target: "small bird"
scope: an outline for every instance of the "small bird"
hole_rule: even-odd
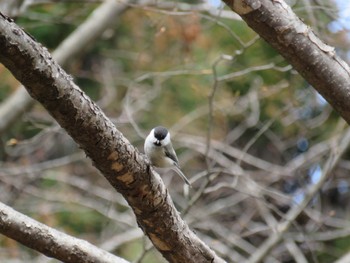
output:
[[[144,144],[144,150],[152,165],[156,167],[163,168],[170,168],[174,170],[178,175],[180,175],[187,185],[191,186],[189,181],[180,169],[177,156],[174,150],[171,141],[169,131],[165,127],[159,126],[154,128],[153,128],[147,137]]]

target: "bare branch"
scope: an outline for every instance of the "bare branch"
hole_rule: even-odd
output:
[[[249,26],[263,38],[293,65],[293,66],[333,107],[349,124],[350,122],[350,68],[346,63],[335,54],[334,48],[327,45],[318,38],[308,26],[303,23],[283,0],[274,1],[268,0],[225,0],[224,2],[234,11],[238,13]]]
[[[92,245],[86,241],[72,237],[47,226],[32,219],[16,211],[2,203],[0,203],[0,229],[1,233],[21,243],[26,246],[34,249],[46,255],[47,256],[55,258],[65,262],[78,263],[127,263],[128,261],[111,254]]]
[[[251,263],[260,262],[277,243],[282,239],[285,232],[286,232],[297,217],[305,208],[308,204],[312,198],[319,190],[322,186],[326,180],[329,174],[338,162],[340,158],[347,148],[350,142],[350,129],[348,129],[344,137],[339,140],[333,141],[333,152],[325,163],[322,174],[317,183],[309,187],[306,192],[304,198],[300,204],[296,204],[285,216],[286,219],[281,222],[276,226],[275,231],[257,250],[248,260],[247,262]]]

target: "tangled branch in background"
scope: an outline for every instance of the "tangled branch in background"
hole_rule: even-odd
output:
[[[176,206],[191,229],[221,257],[230,262],[285,262],[321,262],[324,254],[340,263],[347,262],[347,250],[333,249],[338,240],[349,240],[350,226],[348,221],[349,175],[350,163],[345,152],[349,143],[349,131],[344,122],[333,114],[331,107],[276,53],[272,50],[253,32],[243,33],[240,19],[234,13],[218,8],[215,12],[206,5],[193,5],[174,2],[154,3],[149,1],[125,4],[113,11],[118,13],[120,26],[106,31],[113,1],[107,1],[63,43],[68,44],[73,38],[76,49],[66,48],[70,55],[59,61],[68,67],[75,54],[83,56],[80,45],[93,44],[91,40],[81,41],[78,33],[105,37],[104,41],[113,44],[104,46],[98,54],[88,53],[80,65],[69,66],[73,74],[99,84],[99,89],[92,92],[101,107],[132,144],[142,149],[144,136],[152,126],[162,124],[170,128],[182,168],[194,184],[188,199],[184,197],[181,180],[167,172],[162,172],[162,177]],[[129,260],[142,263],[149,257],[155,262],[165,262],[144,237],[127,202],[99,175],[68,135],[39,107],[28,109],[28,97],[22,88],[17,90],[12,97],[0,106],[0,128],[4,140],[0,170],[1,200],[14,208],[56,228],[63,228],[107,251],[116,253],[137,244],[137,257]],[[334,12],[328,7],[316,5],[314,9],[307,0],[308,6],[295,6],[294,10],[301,16],[305,13],[314,30],[326,35],[320,16],[334,17]],[[16,246],[17,253],[34,261],[42,258]],[[12,255],[9,249],[1,249],[1,261],[11,260]],[[17,128],[15,119],[24,114],[22,120],[29,128]],[[14,100],[16,107],[6,107],[17,95],[20,100]],[[101,10],[110,11],[109,15],[97,16]],[[131,27],[139,22],[146,28]],[[129,35],[125,35],[123,25],[127,25]],[[95,31],[90,30],[94,25],[100,25]],[[28,8],[17,9],[26,14]],[[225,41],[219,41],[225,35]]]

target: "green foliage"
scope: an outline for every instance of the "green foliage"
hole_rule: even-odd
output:
[[[79,77],[81,78],[77,78],[75,82],[76,82],[78,86],[82,87],[84,88],[82,88],[87,95],[95,101],[98,101],[100,97],[101,87],[100,83],[98,83],[95,79],[87,78]]]
[[[94,5],[86,5],[83,9],[79,9],[80,4],[74,3],[69,4],[65,3],[58,3],[54,5],[49,4],[43,5],[35,5],[29,12],[22,16],[20,16],[16,19],[16,23],[24,26],[26,31],[32,35],[41,43],[48,48],[54,48],[75,29],[75,25],[71,23],[73,21],[78,25],[85,18],[89,11],[93,10]]]
[[[50,188],[52,189],[57,187],[58,186],[59,186],[58,182],[56,180],[47,178],[44,178],[41,182],[41,186],[44,188]]]
[[[74,206],[70,209],[66,209],[68,210],[57,213],[57,219],[60,223],[60,224],[64,226],[71,231],[76,234],[85,233],[98,233],[102,231],[104,226],[104,218],[98,213],[94,211],[87,211],[74,209]]]

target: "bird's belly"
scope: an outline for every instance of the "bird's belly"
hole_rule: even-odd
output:
[[[168,158],[167,159],[165,152],[163,148],[159,147],[152,146],[146,145],[145,150],[145,152],[149,159],[152,165],[156,167],[165,168],[174,166],[174,161]]]
[[[151,156],[150,160],[152,165],[153,165],[157,167],[163,168],[172,167],[174,165],[172,161],[168,161],[170,160],[167,158],[156,158],[158,157],[152,158]]]

